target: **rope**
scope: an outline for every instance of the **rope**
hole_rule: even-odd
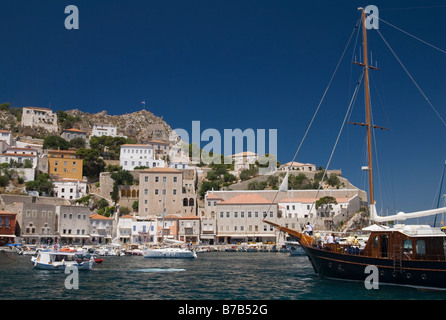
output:
[[[323,182],[326,175],[326,173],[330,164],[341,135],[343,129],[346,122],[352,106],[356,100],[358,90],[362,81],[363,75],[364,77],[364,72],[362,72],[360,77],[358,81],[352,97],[346,113],[342,124],[336,140],[330,156],[328,162],[326,166],[326,170],[324,170],[324,173],[321,182]],[[317,197],[322,186],[322,183],[320,183],[313,202],[309,212],[311,213],[316,202]]]
[[[330,87],[339,67],[341,62],[342,61],[347,49],[349,46],[352,38],[360,22],[359,18],[351,34],[339,60],[334,71],[326,88],[319,103],[313,116],[299,145],[297,150],[295,153],[291,163],[293,164],[299,152],[308,133],[322,104],[323,100],[324,100],[329,88]],[[276,199],[278,194],[279,194],[279,190],[278,190],[275,195],[266,213],[263,217],[264,220],[272,206],[272,205]]]
[[[399,58],[383,36],[378,29],[376,30],[383,40],[389,49],[400,64],[409,77],[420,92],[431,107],[442,122],[444,126],[446,126],[446,122],[445,121],[438,112],[421,88],[412,76]]]

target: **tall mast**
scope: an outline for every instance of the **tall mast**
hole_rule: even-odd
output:
[[[366,118],[367,136],[368,158],[369,187],[369,204],[374,204],[374,198],[373,177],[372,154],[372,137],[371,139],[372,132],[372,128],[370,110],[370,102],[369,81],[369,77],[368,70],[369,72],[368,57],[367,43],[366,22],[366,13],[364,9],[362,9],[363,38],[363,45],[364,59],[363,64],[364,68],[365,92]]]

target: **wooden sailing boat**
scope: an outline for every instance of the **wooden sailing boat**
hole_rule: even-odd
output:
[[[365,281],[371,272],[365,270],[369,266],[375,266],[379,272],[379,284],[393,284],[427,288],[446,289],[446,235],[438,228],[433,228],[427,225],[396,225],[392,228],[384,226],[375,225],[364,248],[360,249],[350,244],[330,244],[320,245],[312,236],[263,220],[287,233],[299,242],[307,255],[316,273],[322,277],[346,280]],[[367,127],[369,194],[370,219],[375,222],[400,221],[407,219],[433,215],[446,212],[446,207],[411,213],[399,213],[395,215],[383,217],[377,215],[373,193],[372,146],[371,131],[375,126],[371,124],[370,110],[369,81],[368,71],[372,68],[368,63],[367,48],[366,13],[364,9],[360,8],[362,17],[364,61],[361,65],[364,69],[366,116],[366,124],[360,124]]]

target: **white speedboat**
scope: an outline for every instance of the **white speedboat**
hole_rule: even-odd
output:
[[[80,270],[87,270],[91,269],[95,263],[93,258],[88,259],[84,258],[78,253],[74,252],[52,251],[40,251],[37,255],[32,257],[31,261],[36,269],[57,270],[63,270],[67,267],[76,267]]]
[[[285,243],[286,247],[292,256],[293,255],[304,255],[305,253],[299,242],[295,241],[288,241],[286,242]]]
[[[195,251],[183,248],[164,247],[166,248],[160,248],[148,249],[144,250],[144,255],[143,253],[144,258],[178,258],[182,259],[189,258],[197,258],[197,255]]]

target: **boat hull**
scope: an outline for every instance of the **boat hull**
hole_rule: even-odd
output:
[[[368,266],[376,266],[378,271],[378,284],[390,284],[423,288],[442,289],[446,289],[446,261],[415,261],[403,260],[400,265],[396,267],[393,259],[385,258],[375,258],[358,255],[338,253],[308,246],[302,246],[306,253],[316,273],[320,276],[326,278],[366,282],[371,274],[369,270],[365,271]]]
[[[144,258],[166,258],[187,259],[193,259],[198,257],[194,251],[179,249],[178,250],[172,249],[149,249],[151,250],[146,250],[144,253]]]
[[[44,263],[37,261],[35,257],[34,256],[31,260],[32,264],[33,262],[34,269],[43,270],[64,270],[68,267],[75,267],[79,270],[88,270],[92,269],[94,264],[94,260],[83,261],[79,263],[78,262],[52,263]]]

